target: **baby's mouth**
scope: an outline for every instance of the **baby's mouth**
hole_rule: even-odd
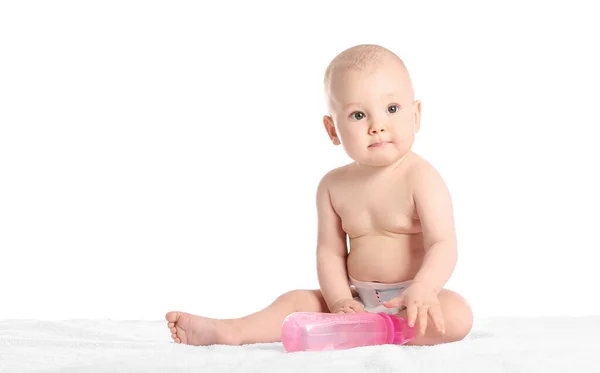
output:
[[[383,142],[378,142],[371,144],[368,146],[369,148],[378,147],[382,147],[388,145],[392,143],[391,141],[381,141]]]

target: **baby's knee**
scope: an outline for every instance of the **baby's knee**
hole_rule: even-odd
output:
[[[463,310],[460,314],[457,319],[457,325],[455,338],[456,337],[458,341],[463,339],[471,332],[473,324],[473,315],[471,309],[467,304]]]
[[[457,341],[465,338],[471,331],[473,324],[473,313],[471,307],[464,297],[456,293],[452,292],[447,302],[444,312],[450,314],[445,318],[452,323],[450,328],[447,327],[446,330],[451,332],[452,334],[450,338]]]

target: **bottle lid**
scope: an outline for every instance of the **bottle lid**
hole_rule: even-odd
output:
[[[401,317],[396,315],[392,315],[381,312],[377,313],[386,321],[388,328],[387,344],[392,344],[401,345],[406,343],[416,338],[416,327],[409,327],[407,321]]]

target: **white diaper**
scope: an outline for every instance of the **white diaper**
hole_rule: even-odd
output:
[[[412,280],[391,284],[372,282],[362,282],[349,277],[351,288],[354,288],[359,296],[354,298],[362,303],[365,309],[365,311],[373,313],[382,312],[388,314],[396,314],[406,308],[404,306],[397,308],[387,308],[382,303],[398,296],[412,283]]]

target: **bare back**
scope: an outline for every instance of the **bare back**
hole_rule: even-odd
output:
[[[340,168],[333,173],[329,191],[333,208],[340,218],[342,227],[349,240],[350,248],[347,260],[348,276],[360,281],[375,281],[385,283],[405,281],[414,278],[421,265],[424,254],[423,236],[420,222],[414,203],[409,173],[410,167],[427,167],[416,154],[412,153],[394,170],[387,170],[378,174],[365,174],[355,163]]]

